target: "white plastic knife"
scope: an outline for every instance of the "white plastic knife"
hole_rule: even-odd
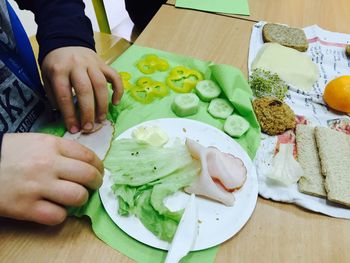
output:
[[[176,263],[180,261],[184,256],[186,256],[193,246],[195,242],[198,232],[198,223],[197,208],[195,200],[195,196],[196,195],[192,194],[183,214],[171,244],[166,258],[165,263]]]

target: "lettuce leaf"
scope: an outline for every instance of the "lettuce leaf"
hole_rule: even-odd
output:
[[[172,147],[153,146],[145,143],[139,142],[134,139],[122,139],[113,141],[111,147],[110,151],[104,162],[105,166],[113,174],[113,178],[117,184],[124,184],[132,186],[140,186],[164,177],[187,165],[193,161],[185,145],[177,143]]]
[[[114,183],[112,187],[113,192],[118,199],[119,205],[118,213],[121,215],[134,215],[139,218],[143,225],[162,240],[171,241],[175,233],[178,224],[184,211],[170,211],[164,204],[164,199],[182,188],[191,184],[195,179],[200,170],[200,166],[198,162],[192,158],[185,145],[181,144],[180,141],[176,141],[172,147],[154,146],[140,142],[134,139],[121,139],[113,142],[110,150],[104,162],[106,168],[111,171]]]
[[[158,237],[163,240],[167,241],[171,241],[176,231],[179,220],[175,220],[164,215],[159,214],[154,208],[151,204],[150,200],[151,198],[152,190],[146,190],[140,195],[137,206],[135,210],[135,215],[140,219],[144,226]]]

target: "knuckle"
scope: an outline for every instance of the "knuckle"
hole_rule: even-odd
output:
[[[22,189],[20,193],[20,199],[26,200],[24,199],[33,196],[39,196],[40,194],[41,189],[40,185],[36,181],[32,180],[24,184]]]
[[[63,73],[67,70],[66,69],[65,65],[64,65],[60,63],[55,63],[51,65],[48,70],[50,74],[54,75],[58,75]]]
[[[40,158],[36,158],[35,162],[33,162],[30,170],[30,174],[41,174],[46,171],[50,171],[55,164],[55,162],[51,155],[49,154],[45,154],[47,155],[41,155]],[[38,172],[39,171],[41,172]]]
[[[71,101],[72,99],[70,94],[66,94],[64,93],[57,97],[57,101],[59,105],[66,105],[70,103],[71,103]],[[63,88],[62,87],[58,88],[58,89],[62,90]]]
[[[65,220],[67,216],[67,212],[63,209],[61,209],[54,211],[46,209],[38,209],[35,215],[36,220],[35,221],[42,224],[49,225],[56,225],[61,224]]]
[[[106,80],[102,78],[99,78],[95,80],[95,83],[94,88],[101,90],[108,90],[106,89],[107,85],[107,81]]]
[[[66,112],[68,113],[64,113],[64,116],[63,116],[65,124],[66,124],[69,128],[71,124],[72,125],[76,124],[77,121],[76,120],[74,112],[70,113]]]
[[[45,143],[51,145],[56,146],[58,142],[58,137],[49,135],[45,135],[43,139]]]
[[[90,96],[91,93],[92,95],[92,89],[90,89],[90,87],[86,84],[88,83],[83,84],[82,82],[78,84],[76,85],[78,86],[74,87],[74,89],[76,94],[77,94],[79,100],[79,98],[81,99],[82,97],[86,97]]]
[[[37,161],[33,166],[32,168],[34,173],[34,171],[36,171],[40,170],[41,171],[48,171],[53,168],[54,162],[50,159],[52,158],[47,157],[43,157],[42,159]]]
[[[88,185],[91,189],[95,189],[99,187],[102,182],[101,181],[100,177],[95,169],[91,167],[90,169],[89,167],[89,171],[86,172],[84,180],[85,180],[87,186]]]
[[[84,180],[87,184],[90,184],[94,182],[96,178],[96,174],[95,170],[91,167],[90,167],[88,168],[87,168],[85,173]]]
[[[80,188],[74,191],[74,193],[72,193],[72,200],[71,200],[73,204],[77,205],[81,205],[85,204],[88,199],[88,193],[86,189],[82,187],[80,187]]]
[[[94,120],[94,108],[86,106],[82,107],[80,107],[81,116],[81,120],[83,127],[85,123],[89,122],[93,122]]]
[[[90,150],[88,149],[84,149],[83,152],[83,154],[85,158],[86,162],[90,164],[94,162],[95,158],[95,154]]]
[[[88,86],[91,84],[86,81],[82,80],[78,80],[75,84],[74,90],[78,97],[83,97],[88,96],[92,93],[92,89]]]
[[[84,60],[86,61],[87,59],[85,55],[72,54],[70,58],[70,62],[74,65],[81,65]]]

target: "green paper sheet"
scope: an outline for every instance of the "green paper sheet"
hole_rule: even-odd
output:
[[[205,79],[211,79],[215,81],[222,87],[223,91],[221,97],[229,98],[235,109],[234,114],[238,114],[242,116],[249,122],[251,127],[246,134],[235,140],[247,151],[252,160],[260,142],[260,129],[251,105],[252,92],[241,71],[229,65],[217,64],[202,61],[191,58],[157,50],[133,45],[120,57],[111,65],[120,72],[127,72],[131,74],[133,84],[139,78],[145,76],[135,67],[137,61],[145,54],[155,54],[162,58],[166,59],[170,65],[170,69],[165,72],[157,72],[147,76],[149,76],[157,81],[164,82],[171,68],[181,65],[198,70],[203,74]],[[154,119],[162,118],[177,117],[172,111],[170,106],[174,98],[175,93],[171,91],[170,94],[162,99],[158,99],[149,104],[142,104],[134,101],[128,93],[124,94],[122,101],[117,107],[110,109],[111,118],[116,122],[116,135],[142,122]],[[200,102],[200,107],[198,113],[187,118],[191,119],[198,120],[223,130],[224,120],[214,118],[207,112],[208,103]]]
[[[249,9],[248,0],[176,0],[176,2],[175,6],[177,7],[193,9],[211,12],[224,13],[228,14],[249,15]]]
[[[124,71],[129,72],[132,76],[131,82],[134,83],[140,77],[145,75],[136,69],[136,62],[143,56],[147,54],[155,54],[169,62],[170,66],[169,70],[165,72],[157,72],[149,76],[154,79],[163,82],[171,69],[176,66],[181,65],[198,70],[203,73],[205,79],[211,79],[216,81],[223,89],[222,97],[226,97],[232,103],[235,108],[235,113],[244,117],[250,124],[250,128],[247,133],[236,141],[248,152],[250,158],[254,158],[255,154],[260,142],[260,129],[251,105],[252,92],[241,72],[237,69],[228,65],[217,65],[210,62],[205,62],[191,58],[157,50],[133,45],[111,65],[120,72]],[[130,237],[115,225],[104,209],[99,196],[98,192],[94,192],[86,205],[77,209],[70,209],[70,214],[78,217],[87,216],[91,218],[92,226],[93,230],[98,237],[106,243],[115,249],[138,262],[155,263],[165,262],[166,252],[145,245]],[[161,99],[156,100],[150,104],[143,104],[136,102],[126,91],[124,94],[120,104],[116,106],[110,105],[108,118],[116,123],[116,130],[115,135],[118,136],[127,129],[144,121],[161,118],[177,117],[172,111],[170,106],[175,94],[172,90],[169,95]],[[184,258],[181,262],[187,262],[210,263],[214,261],[218,247],[208,249],[197,252],[192,252]],[[222,130],[224,121],[213,118],[207,111],[208,103],[201,102],[198,113],[188,118],[198,120],[216,127]],[[46,129],[47,132],[55,132],[55,127]]]

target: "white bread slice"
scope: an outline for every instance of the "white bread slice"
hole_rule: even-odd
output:
[[[327,198],[331,201],[339,203],[350,207],[350,136],[338,131],[324,127],[315,127],[315,136],[319,153],[323,175],[325,176],[325,186],[327,193]]]
[[[309,125],[304,125],[298,124],[296,128],[296,137],[298,156],[298,161],[303,169],[304,173],[298,182],[298,187],[299,191],[303,193],[326,198],[327,194],[324,187],[324,178],[321,172],[321,167],[318,154],[317,147],[314,135],[314,127]]]

